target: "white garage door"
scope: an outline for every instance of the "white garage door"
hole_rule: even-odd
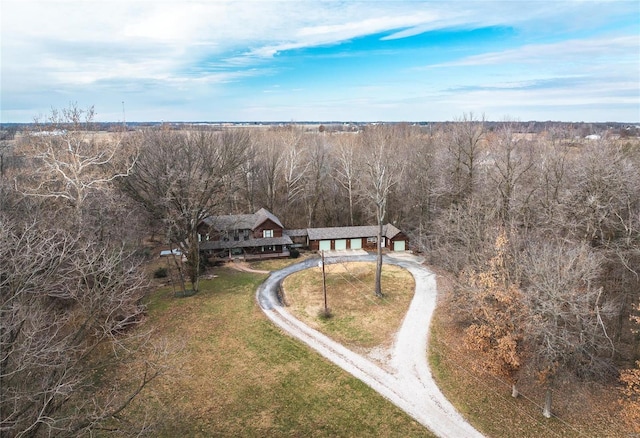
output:
[[[405,251],[405,243],[407,243],[403,240],[401,241],[394,241],[393,251]]]
[[[346,250],[347,246],[347,240],[345,239],[341,239],[339,240],[335,240],[335,249],[338,250]]]
[[[357,249],[362,249],[362,239],[360,238],[356,238],[358,239],[351,239],[350,242],[350,248],[354,250]]]
[[[329,240],[321,240],[319,243],[319,250],[324,250],[326,251],[331,250],[331,241]]]

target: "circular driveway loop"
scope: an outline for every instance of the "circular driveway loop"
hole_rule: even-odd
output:
[[[480,433],[465,421],[439,390],[433,379],[428,365],[426,352],[429,326],[436,303],[436,276],[416,261],[415,257],[403,255],[399,257],[384,256],[384,262],[400,266],[408,270],[414,277],[416,286],[415,294],[401,327],[396,336],[389,364],[390,371],[385,370],[365,357],[355,353],[293,317],[280,303],[277,296],[278,287],[284,278],[295,272],[318,266],[319,259],[309,259],[273,273],[257,290],[257,302],[272,322],[289,334],[305,343],[326,358],[368,385],[437,435],[444,438],[483,437]],[[375,261],[375,255],[362,256],[332,257],[325,258],[326,264],[356,261]]]

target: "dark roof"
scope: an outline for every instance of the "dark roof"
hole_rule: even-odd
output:
[[[277,224],[279,227],[284,228],[284,227],[278,218],[270,212],[264,208],[262,208],[255,213],[256,219],[253,229],[258,227],[263,222],[268,219]]]
[[[253,230],[263,223],[267,220],[270,220],[282,228],[284,228],[279,219],[266,209],[262,208],[253,214],[228,215],[212,216],[205,218],[203,222],[207,225],[219,231],[223,231],[247,229]]]
[[[384,230],[384,235],[389,239],[391,239],[401,232],[399,229],[392,224],[386,224]]]
[[[283,230],[284,234],[285,234],[291,237],[304,237],[308,236],[308,229],[295,229],[291,230]]]
[[[372,226],[333,227],[325,228],[311,228],[307,229],[308,235],[310,240],[323,240],[338,239],[357,238],[372,237],[377,236],[378,227],[374,225]],[[387,224],[383,226],[383,234],[386,238],[391,239],[401,232],[398,228],[391,224]]]
[[[318,240],[341,239],[352,238],[371,237],[377,235],[377,226],[354,226],[350,227],[340,227],[318,228],[308,228],[308,235],[310,240]]]
[[[207,225],[217,230],[222,231],[238,229],[252,229],[255,222],[255,215],[251,214],[243,214],[241,215],[234,215],[212,216],[205,218],[203,222]]]
[[[232,239],[226,241],[222,240],[201,242],[199,245],[200,250],[240,248],[248,248],[272,245],[289,245],[293,243],[287,235],[282,237],[264,238],[254,238],[246,240],[241,240],[237,241]]]

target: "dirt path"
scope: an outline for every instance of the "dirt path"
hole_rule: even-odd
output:
[[[459,438],[483,436],[465,421],[439,390],[432,377],[426,358],[426,350],[430,320],[436,304],[436,285],[435,276],[413,258],[404,256],[400,258],[385,257],[385,263],[395,264],[408,270],[415,277],[416,289],[415,294],[396,339],[385,370],[373,361],[350,350],[294,318],[278,301],[277,290],[283,278],[295,272],[318,265],[319,259],[310,259],[275,272],[257,290],[257,301],[265,313],[274,323],[292,336],[302,341],[325,357],[368,385],[402,409],[423,425],[441,437]],[[326,263],[352,261],[375,261],[375,256],[364,256],[327,258]]]
[[[258,270],[250,268],[249,265],[244,262],[242,262],[234,261],[226,265],[234,269],[245,272],[264,274],[268,274],[272,271],[262,270]]]

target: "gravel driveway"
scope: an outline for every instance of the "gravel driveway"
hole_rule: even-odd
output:
[[[400,266],[408,270],[415,277],[416,291],[402,325],[396,336],[395,342],[384,369],[373,361],[348,349],[293,317],[278,300],[277,290],[283,279],[294,272],[317,266],[320,258],[309,259],[275,272],[257,289],[257,302],[272,322],[292,336],[300,340],[334,363],[365,383],[406,412],[417,421],[441,437],[459,438],[483,436],[465,421],[439,390],[432,377],[426,357],[426,350],[429,325],[436,303],[436,276],[419,263],[415,257],[406,255],[385,256],[384,262]],[[331,257],[325,258],[326,263],[365,261],[375,261],[375,255]]]

